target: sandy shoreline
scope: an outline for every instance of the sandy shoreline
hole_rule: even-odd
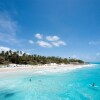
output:
[[[66,65],[33,65],[35,66],[31,65],[26,65],[28,66],[24,65],[21,65],[17,67],[12,67],[0,68],[0,73],[3,72],[16,72],[19,71],[17,72],[22,71],[28,71],[41,72],[59,72],[71,70],[78,69],[79,68],[90,67],[94,66],[92,64],[82,65],[75,65],[70,64]]]
[[[36,74],[41,75],[45,75],[53,73],[60,73],[69,72],[74,70],[83,68],[92,67],[94,66],[94,64],[80,65],[74,65],[68,64],[70,65],[41,65],[37,66],[39,65],[33,66],[28,65],[30,66],[21,65],[20,67],[12,67],[0,68],[0,79],[4,79],[5,78],[6,79],[7,77],[7,79],[11,77],[15,78],[18,77],[24,76],[25,77],[30,77],[34,75],[34,74],[38,75]]]

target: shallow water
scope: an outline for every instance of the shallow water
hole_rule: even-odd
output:
[[[10,77],[5,76],[7,77],[1,76],[0,79],[0,100],[100,100],[100,64],[96,65],[94,67],[86,68],[79,69],[68,72],[60,73],[55,73],[41,74],[27,73],[29,74],[16,75],[16,76],[12,74]],[[96,86],[94,87],[91,86],[92,83],[95,83]],[[2,75],[1,73],[0,75]]]

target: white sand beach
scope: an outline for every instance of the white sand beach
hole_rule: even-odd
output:
[[[14,64],[10,65],[12,66],[6,67],[5,66],[0,68],[0,73],[5,72],[11,72],[9,73],[14,72],[29,72],[40,73],[55,72],[61,72],[73,70],[80,68],[91,67],[95,65],[92,64],[78,65],[69,64],[65,65],[66,64],[59,65],[53,64],[39,65],[14,65],[16,64],[12,65]]]

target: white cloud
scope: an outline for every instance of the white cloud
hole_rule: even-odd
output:
[[[43,41],[37,41],[37,43],[39,46],[46,47],[54,47],[65,46],[66,44],[64,41],[60,40],[60,38],[59,37],[54,35],[55,36],[46,36],[45,39],[49,42]],[[34,36],[37,37],[35,38],[42,39],[42,35],[38,33]]]
[[[34,41],[33,40],[29,40],[30,45],[31,44],[34,44]]]
[[[49,43],[44,41],[39,41],[37,42],[39,46],[44,47],[51,47],[53,46]]]
[[[58,47],[62,45],[65,46],[66,44],[64,41],[60,40],[61,39],[57,36],[48,36],[47,35],[46,40],[50,41],[52,45]]]
[[[43,38],[41,34],[39,33],[38,33],[34,36],[38,39],[42,39]]]
[[[91,41],[87,44],[92,45],[100,45],[100,41]]]
[[[51,41],[56,41],[60,39],[58,36],[48,36],[47,35],[46,40]]]
[[[63,41],[59,40],[59,41],[52,42],[53,45],[57,47],[61,46],[61,45],[65,46],[67,44]]]
[[[12,20],[11,16],[6,12],[0,12],[0,41],[3,42],[10,43],[8,44],[18,43],[17,38],[16,40],[16,35],[18,28],[18,23],[16,21]]]
[[[1,46],[0,48],[0,52],[4,51],[5,52],[10,50],[10,48]]]
[[[15,35],[17,30],[17,22],[11,19],[11,18],[7,12],[2,13],[1,11],[0,13],[0,31],[3,31],[5,33],[9,33],[13,35]]]
[[[18,40],[15,36],[13,36],[10,34],[3,33],[5,34],[1,33],[0,34],[0,42],[7,43],[12,45],[13,44],[22,42],[22,40]]]

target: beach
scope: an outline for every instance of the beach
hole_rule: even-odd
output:
[[[39,73],[54,72],[63,72],[77,69],[82,68],[94,66],[91,64],[78,65],[68,64],[64,65],[66,64],[58,65],[59,64],[55,65],[57,64],[51,65],[53,64],[39,65],[16,65],[16,67],[14,63],[14,65],[12,64],[11,66],[7,67],[1,67],[0,69],[0,73],[5,72],[27,72],[31,71],[29,72]]]
[[[100,74],[100,64],[96,65],[95,64],[79,65],[72,65],[68,64],[70,65],[38,65],[34,66],[28,65],[22,65],[15,67],[1,68],[0,69],[0,100],[19,100],[17,99],[24,100],[67,100],[65,99],[72,100],[99,100],[100,96],[100,80],[99,82]],[[91,86],[92,83],[95,83],[96,86],[94,87]]]
[[[1,65],[0,70],[0,78],[4,78],[4,79],[12,77],[16,78],[17,77],[25,76],[25,77],[29,76],[33,76],[34,74],[37,75],[44,75],[51,74],[60,73],[64,73],[68,72],[78,69],[86,68],[95,66],[93,65],[95,64],[83,64],[85,65],[81,64],[83,65],[79,64],[81,65],[77,64],[79,65],[69,64],[63,64],[61,65],[57,64],[53,64],[39,65],[22,65],[10,64],[9,67],[5,66],[2,67]]]

